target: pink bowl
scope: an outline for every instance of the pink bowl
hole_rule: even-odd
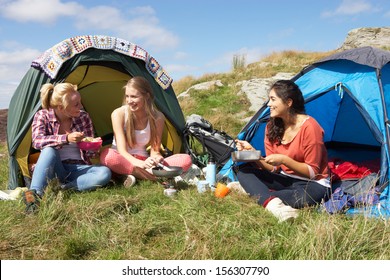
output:
[[[99,138],[94,138],[96,139],[92,142],[81,141],[77,143],[78,147],[83,150],[92,150],[92,151],[100,149],[101,146],[103,141]]]

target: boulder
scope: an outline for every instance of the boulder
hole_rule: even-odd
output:
[[[364,28],[358,28],[350,30],[343,44],[338,50],[344,50],[361,47],[368,46],[379,48],[385,48],[390,49],[390,27],[376,27],[378,28],[370,27]]]

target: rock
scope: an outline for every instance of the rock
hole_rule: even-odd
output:
[[[178,98],[185,97],[189,96],[188,92],[191,90],[209,90],[213,87],[215,86],[218,87],[222,87],[223,85],[221,81],[219,80],[212,80],[212,81],[200,83],[193,86],[192,86],[184,92],[183,92],[178,95]]]
[[[249,109],[251,111],[257,112],[263,104],[267,101],[268,97],[268,92],[270,87],[275,81],[283,79],[290,79],[295,75],[291,73],[279,73],[274,76],[270,78],[259,78],[248,80],[241,81],[235,84],[241,87],[241,89],[238,94],[246,94],[247,97],[251,105]]]
[[[366,27],[368,28],[359,28],[353,29],[349,31],[345,40],[343,44],[338,50],[344,50],[361,47],[366,46],[370,46],[378,48],[385,48],[390,49],[390,27],[384,27],[372,28]]]
[[[236,83],[236,87],[237,86],[241,88],[237,94],[245,94],[250,102],[251,106],[250,106],[249,110],[255,112],[267,101],[268,97],[268,92],[270,87],[276,80],[285,79],[290,79],[295,75],[291,73],[285,73],[281,72],[270,78],[257,78],[249,80],[244,80]],[[190,90],[210,90],[213,86],[222,87],[223,85],[220,80],[215,80],[207,82],[201,83],[195,85],[178,95],[178,98],[188,97]]]

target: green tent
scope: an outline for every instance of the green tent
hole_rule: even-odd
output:
[[[32,62],[31,67],[21,81],[11,99],[8,112],[7,133],[7,141],[9,156],[9,190],[24,185],[28,186],[31,178],[28,165],[36,160],[38,153],[31,148],[31,124],[35,113],[41,108],[40,97],[40,89],[43,84],[48,83],[69,82],[77,85],[82,98],[83,107],[90,115],[94,124],[96,135],[102,137],[106,144],[110,144],[112,137],[111,112],[122,104],[124,93],[123,87],[132,76],[142,76],[148,79],[153,89],[157,108],[165,114],[166,120],[162,144],[173,153],[182,152],[184,148],[182,144],[183,138],[182,132],[185,125],[183,113],[171,85],[172,80],[160,64],[149,53],[139,46],[119,38],[98,35],[100,36],[78,36],[67,39],[53,46]]]

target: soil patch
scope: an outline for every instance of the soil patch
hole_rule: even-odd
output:
[[[0,109],[0,143],[2,144],[6,142],[6,137],[7,123],[8,109]]]

